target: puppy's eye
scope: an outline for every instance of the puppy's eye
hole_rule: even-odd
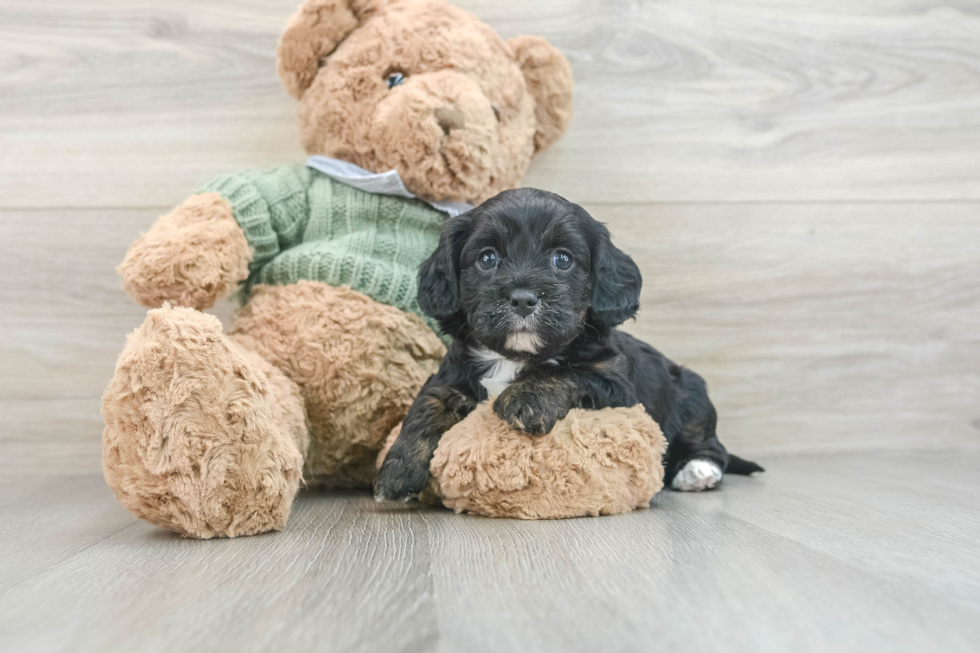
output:
[[[499,123],[501,120],[501,113],[500,108],[496,105],[492,105],[492,109],[496,119]]]
[[[488,249],[481,252],[478,257],[478,263],[482,269],[487,270],[495,268],[498,263],[498,258],[496,252],[492,249]]]
[[[572,258],[567,252],[561,251],[553,253],[552,262],[555,267],[560,270],[568,270],[572,265]]]
[[[387,75],[386,82],[389,89],[393,88],[403,83],[404,79],[404,75],[399,72],[394,72]]]

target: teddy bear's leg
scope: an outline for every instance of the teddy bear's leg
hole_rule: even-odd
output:
[[[372,300],[362,293],[317,282],[303,281],[283,286],[256,285],[248,304],[239,312],[231,338],[258,353],[299,385],[305,401],[310,424],[310,447],[303,476],[310,482],[337,487],[369,487],[375,473],[374,461],[391,429],[400,422],[428,377],[435,372],[446,350],[439,339],[418,317]]]
[[[302,477],[303,457],[308,444],[306,416],[297,386],[266,360],[224,336],[218,319],[192,309],[167,306],[149,312],[144,323],[129,336],[103,400],[103,468],[106,481],[124,507],[150,523],[190,536],[204,538],[255,534],[283,528]]]

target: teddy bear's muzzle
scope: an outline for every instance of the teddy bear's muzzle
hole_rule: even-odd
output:
[[[409,76],[378,105],[372,129],[379,169],[397,168],[409,190],[426,199],[474,201],[480,199],[495,172],[494,155],[499,147],[498,120],[491,101],[476,82],[460,72],[445,70]]]
[[[437,108],[434,112],[434,116],[445,134],[449,135],[452,129],[461,129],[465,127],[465,114],[460,110],[450,105]]]

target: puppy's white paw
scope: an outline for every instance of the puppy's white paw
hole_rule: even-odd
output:
[[[723,473],[720,467],[712,461],[701,459],[692,459],[679,471],[672,481],[672,488],[681,491],[699,491],[713,488],[721,481]]]

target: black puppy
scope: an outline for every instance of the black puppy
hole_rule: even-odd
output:
[[[608,230],[580,207],[556,195],[531,188],[503,192],[472,210],[446,222],[436,251],[420,266],[418,300],[422,309],[455,338],[437,373],[428,380],[408,412],[399,435],[374,482],[377,500],[406,500],[419,494],[427,480],[430,461],[441,436],[490,395],[495,395],[494,412],[511,425],[532,435],[546,434],[572,408],[628,407],[640,403],[660,426],[669,443],[665,459],[665,483],[678,490],[702,490],[717,486],[724,470],[741,475],[763,470],[760,466],[728,454],[715,435],[716,416],[702,377],[668,360],[654,348],[613,327],[636,315],[642,278],[634,261],[612,244]]]

